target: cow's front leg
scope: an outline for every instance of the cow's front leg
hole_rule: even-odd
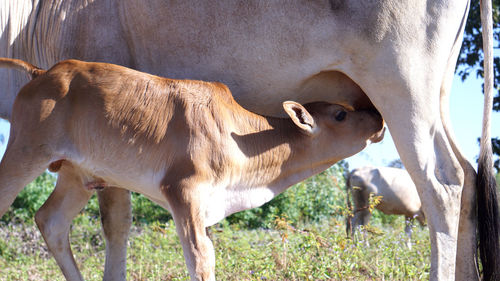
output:
[[[394,104],[390,106],[393,114],[387,113],[386,120],[402,160],[416,185],[422,204],[424,213],[427,214],[431,245],[431,265],[430,280],[455,280],[455,275],[457,247],[460,211],[461,207],[461,197],[465,182],[464,171],[452,149],[450,142],[444,130],[439,113],[435,108],[427,106],[425,99],[414,99],[411,104]],[[468,280],[475,280],[473,269],[467,268]],[[407,114],[408,110],[404,111],[405,106],[409,108],[414,108],[414,113]],[[405,116],[406,113],[407,118],[398,118],[398,116]]]
[[[215,280],[215,257],[213,245],[207,233],[204,223],[203,212],[201,208],[201,203],[208,198],[204,198],[194,189],[189,186],[177,185],[170,185],[164,188],[164,192],[171,208],[177,231],[183,250],[186,263],[192,280]]]

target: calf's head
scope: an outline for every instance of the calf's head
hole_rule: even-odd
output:
[[[353,155],[365,148],[368,144],[378,142],[382,140],[385,131],[383,119],[379,113],[375,110],[368,110],[350,111],[339,105],[322,102],[318,102],[302,105],[291,101],[287,101],[282,104],[286,112],[298,127],[300,131],[306,135],[311,146],[311,153],[317,152],[318,156],[330,160],[338,161]]]

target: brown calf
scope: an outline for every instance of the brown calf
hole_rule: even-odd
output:
[[[283,103],[284,111],[291,117],[284,119],[259,116],[244,109],[235,102],[229,90],[224,84],[187,80],[174,80],[151,75],[115,65],[68,60],[59,63],[46,72],[37,69],[39,76],[23,87],[15,100],[11,124],[11,136],[0,169],[0,215],[4,214],[20,190],[49,166],[60,171],[64,192],[72,192],[76,199],[82,197],[88,199],[90,192],[87,187],[101,182],[141,193],[166,208],[172,213],[192,280],[214,280],[215,257],[212,244],[206,234],[205,228],[236,212],[262,205],[291,185],[323,170],[340,160],[361,151],[368,143],[380,141],[383,136],[383,121],[378,113],[369,111],[347,111],[341,106],[319,102],[304,105],[289,101]],[[44,238],[54,232],[59,239],[67,239],[67,232],[55,226],[44,225],[43,219],[38,219]],[[49,216],[70,216],[61,211],[70,206],[58,206],[52,209],[50,202],[57,202],[57,198],[50,198],[44,207]],[[4,59],[1,64],[19,66],[21,62]],[[36,67],[21,64],[22,69],[35,74]],[[46,239],[48,243],[54,243],[54,239]],[[49,245],[51,249],[59,246]]]

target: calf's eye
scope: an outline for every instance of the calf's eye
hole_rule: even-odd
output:
[[[335,115],[335,120],[341,122],[339,121],[343,121],[346,118],[347,112],[342,110],[342,111],[337,112]]]

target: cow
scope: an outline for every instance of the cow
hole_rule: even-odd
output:
[[[491,280],[498,276],[499,238],[496,196],[490,163],[489,114],[491,110],[492,38],[491,1],[482,1],[485,60],[485,115],[478,175],[459,149],[449,123],[448,102],[453,75],[470,4],[469,0],[396,1],[392,0],[324,0],[284,2],[280,1],[223,1],[103,0],[54,0],[50,1],[0,0],[0,56],[20,58],[45,68],[67,58],[109,62],[172,78],[188,78],[223,82],[231,88],[235,98],[242,106],[256,113],[272,116],[282,116],[282,100],[293,100],[303,103],[318,101],[340,104],[349,109],[377,108],[385,120],[404,164],[415,183],[428,218],[431,247],[430,280],[479,280],[476,252],[479,245],[484,278]],[[125,250],[130,220],[130,198],[126,191],[115,188],[105,188],[99,195],[105,237],[107,241],[105,275],[125,276]],[[19,88],[28,81],[24,75],[13,72],[2,72],[0,79],[3,84],[0,102],[0,117],[10,118],[13,101]],[[43,217],[51,221],[61,241],[66,241],[68,223],[52,207]],[[85,205],[56,187],[54,198],[73,200],[72,205]],[[70,261],[71,252],[68,246],[65,253]],[[477,243],[476,230],[481,243]]]
[[[354,233],[359,226],[368,224],[371,215],[370,204],[370,196],[380,196],[380,201],[374,207],[387,215],[405,215],[406,223],[405,231],[408,236],[407,246],[411,249],[411,237],[413,221],[417,219],[422,226],[425,225],[425,217],[417,190],[409,174],[403,169],[387,167],[361,167],[350,172],[346,180],[347,202],[348,208],[352,210],[352,217],[350,214],[346,220],[346,234],[354,236]],[[350,198],[349,194],[351,194],[354,207],[352,209]]]
[[[190,275],[193,280],[215,280],[215,256],[213,246],[207,234],[206,227],[213,225],[232,213],[260,206],[279,194],[292,185],[326,169],[338,161],[359,152],[371,142],[378,142],[383,138],[384,126],[380,114],[369,110],[349,111],[342,106],[319,102],[303,105],[290,101],[283,102],[283,108],[289,118],[266,117],[249,112],[236,103],[225,84],[188,80],[173,80],[147,74],[116,65],[69,60],[58,63],[46,72],[33,67],[27,69],[36,78],[23,87],[14,102],[11,124],[11,133],[4,157],[0,163],[0,190],[10,190],[0,200],[0,217],[6,212],[20,190],[48,168],[55,172],[70,167],[68,172],[78,172],[64,188],[88,200],[92,194],[88,189],[109,184],[144,194],[172,213]],[[25,67],[29,64],[3,58],[3,64]],[[44,235],[51,225],[38,224]],[[50,247],[58,247],[50,243],[51,239],[44,236]]]

